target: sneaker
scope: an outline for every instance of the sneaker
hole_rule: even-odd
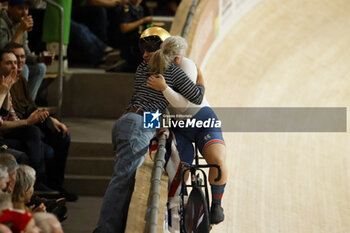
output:
[[[210,219],[211,224],[218,224],[223,221],[224,221],[224,215],[223,208],[220,206],[222,205],[214,204],[211,206],[211,210]]]
[[[120,60],[111,67],[104,70],[107,72],[121,72],[126,68],[127,64],[126,60],[122,60],[124,59]]]
[[[102,58],[102,62],[104,62],[106,64],[114,63],[120,60],[121,58],[120,52],[119,50],[115,50],[113,51],[108,53]]]

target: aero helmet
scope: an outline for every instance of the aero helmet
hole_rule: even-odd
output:
[[[167,38],[171,36],[169,32],[164,29],[160,27],[150,27],[143,31],[140,37],[139,42],[139,47],[142,52],[145,50],[149,52],[154,52],[159,49],[162,42]]]

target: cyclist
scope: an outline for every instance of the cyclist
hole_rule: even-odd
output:
[[[148,65],[151,72],[155,74],[148,79],[147,86],[155,90],[161,91],[165,97],[174,108],[169,108],[171,114],[180,113],[184,115],[191,115],[193,119],[204,121],[209,119],[213,119],[217,120],[217,116],[211,108],[205,97],[200,105],[193,104],[186,100],[183,96],[167,85],[163,76],[166,69],[170,66],[175,63],[180,66],[189,67],[195,66],[189,59],[183,58],[187,49],[187,44],[184,38],[177,36],[171,36],[164,41],[157,52],[154,53]],[[212,194],[211,215],[211,224],[218,224],[224,220],[223,208],[221,206],[221,201],[224,191],[227,179],[227,167],[225,162],[226,156],[225,143],[222,135],[221,128],[210,127],[208,128],[195,128],[181,128],[177,127],[172,129],[175,135],[181,134],[191,141],[195,143],[208,164],[218,164],[222,171],[222,178],[216,182],[214,180],[217,176],[217,169],[211,167],[209,174],[209,180],[211,187]],[[202,74],[198,68],[198,76],[194,71],[192,76],[197,77],[198,80],[202,80]]]

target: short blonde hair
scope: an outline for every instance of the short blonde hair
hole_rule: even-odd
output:
[[[22,201],[23,197],[25,197],[25,193],[34,185],[35,181],[35,177],[36,173],[34,169],[31,167],[27,165],[19,165],[16,171],[17,172],[16,177],[16,181],[13,192],[12,196],[12,200],[13,202],[18,201]]]
[[[186,40],[183,37],[179,36],[171,36],[164,40],[164,41],[161,45],[159,50],[156,51],[150,60],[148,65],[149,67],[150,72],[154,74],[163,74],[170,65],[174,61],[176,57],[184,56],[188,47]]]

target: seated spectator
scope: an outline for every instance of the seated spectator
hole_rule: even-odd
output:
[[[12,194],[16,181],[16,168],[17,164],[14,156],[8,153],[0,153],[0,165],[7,167],[7,169],[9,180],[9,184],[7,189],[7,193]]]
[[[12,202],[15,209],[17,209],[34,212],[46,212],[46,208],[44,204],[42,203],[38,206],[36,207],[32,206],[28,209],[27,204],[30,203],[30,202],[34,192],[35,174],[35,170],[32,168],[26,165],[19,165],[17,169],[16,180],[15,186],[12,195]]]
[[[60,191],[60,194],[69,201],[74,201],[78,198],[76,195],[68,192],[63,188],[64,174],[66,163],[70,142],[70,135],[67,126],[53,117],[51,115],[41,123],[36,124],[35,127],[39,127],[42,136],[42,140],[46,149],[45,152],[52,151],[51,156],[46,153],[45,157],[46,161],[45,167],[46,166],[47,185],[56,190]],[[37,106],[31,98],[26,80],[19,74],[18,80],[12,87],[10,91],[12,99],[12,103],[17,116],[21,119],[27,119],[33,112],[37,110]],[[24,48],[20,44],[14,43],[10,43],[5,47],[12,51],[16,56],[18,60],[18,69],[20,72],[25,62]]]
[[[36,213],[35,215],[34,213],[34,218],[37,225],[41,230],[41,233],[63,233],[63,230],[61,224],[58,220],[55,215],[48,213]]]
[[[24,149],[29,158],[29,164],[37,171],[37,178],[36,189],[48,192],[54,192],[53,190],[48,188],[45,184],[46,177],[45,172],[45,167],[44,165],[45,161],[44,152],[45,146],[41,139],[40,129],[33,125],[39,122],[44,122],[48,116],[48,112],[44,110],[36,110],[26,119],[20,120],[13,109],[9,91],[16,80],[17,82],[17,60],[15,55],[10,51],[0,51],[0,77],[3,77],[0,84],[0,106],[2,106],[0,117],[0,135],[2,138],[1,143],[8,145],[12,148],[20,150]]]
[[[99,67],[104,68],[108,69],[110,65],[112,67],[119,59],[119,51],[115,51],[112,47],[109,46],[95,35],[90,30],[86,25],[79,23],[71,19],[70,30],[69,51],[78,51],[86,58],[89,65],[96,67],[101,66]]]
[[[12,205],[11,198],[10,194],[12,194],[16,181],[16,166],[17,166],[15,158],[11,154],[5,153],[0,153],[0,164],[4,165],[8,168],[9,180],[9,187],[7,191],[8,193],[10,206],[8,206],[4,200],[7,198],[1,196],[1,191],[0,194],[0,213],[2,209],[12,208]],[[46,206],[46,210],[53,213],[58,216],[59,219],[62,220],[66,219],[66,208],[65,203],[66,199],[65,198],[55,199],[49,199],[41,198],[37,196],[31,198],[31,203],[30,205],[34,204],[36,206],[40,205],[42,202]]]
[[[128,3],[123,6],[120,15],[120,29],[122,34],[121,37],[121,55],[124,60],[119,62],[112,68],[107,71],[115,71],[113,72],[124,71],[135,72],[137,67],[142,61],[142,55],[138,45],[140,35],[146,28],[146,24],[150,24],[153,19],[151,16],[144,16],[144,11],[141,5],[142,0],[129,0]]]
[[[2,214],[0,216],[0,224],[8,225],[13,233],[40,233],[40,230],[35,223],[35,221],[32,214],[28,212],[24,212],[19,210],[15,210],[5,209],[7,210],[3,210]]]
[[[73,0],[72,3],[73,4],[72,11],[72,18],[75,22],[86,25],[90,30],[93,33],[100,39],[106,43],[108,43],[108,39],[107,30],[109,24],[107,14],[107,7],[111,8],[118,6],[118,1],[112,0]]]

